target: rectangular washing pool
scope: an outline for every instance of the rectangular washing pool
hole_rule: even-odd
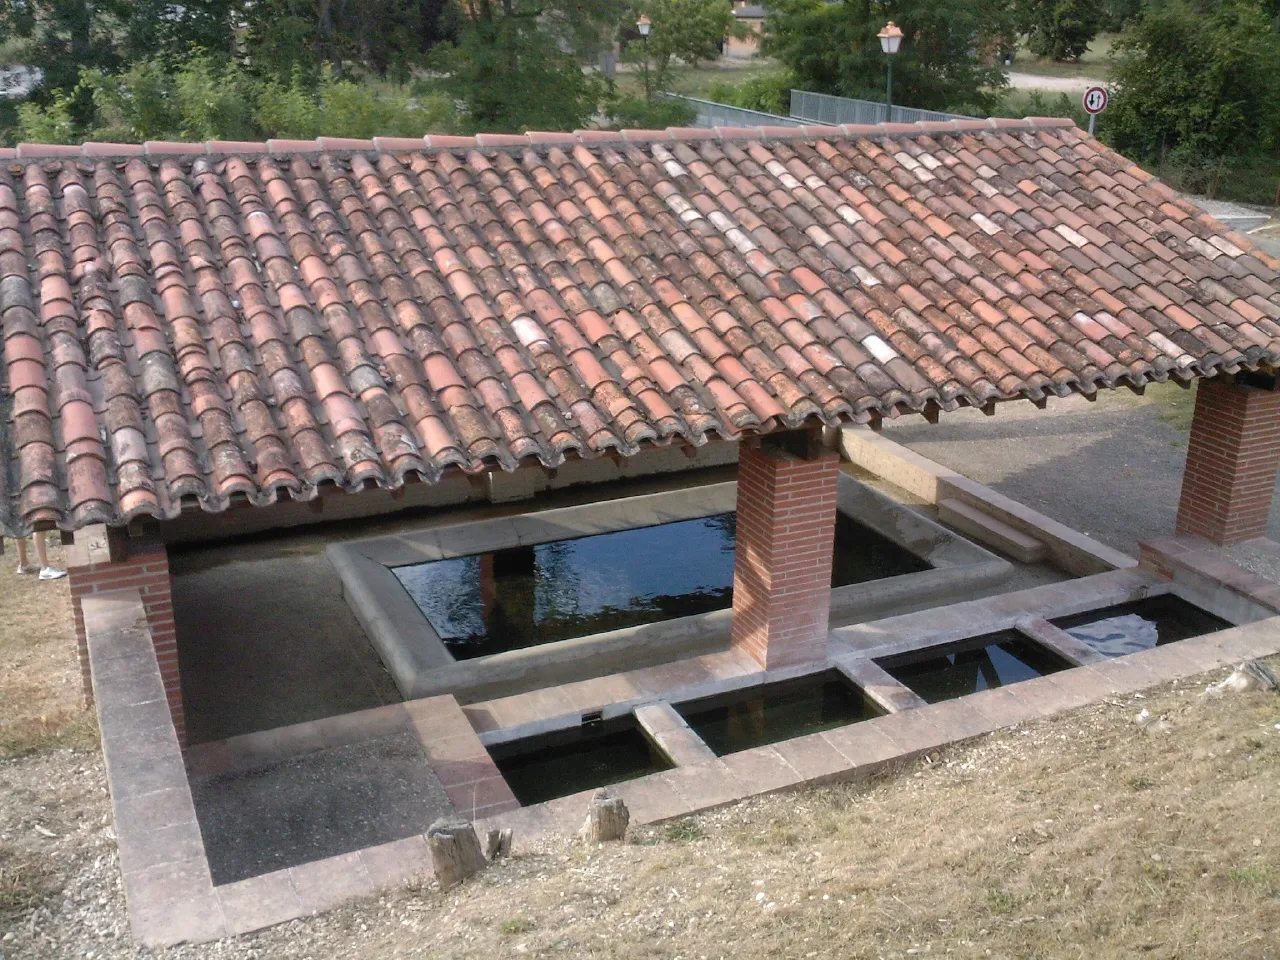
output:
[[[585,723],[574,728],[523,738],[488,747],[488,752],[520,803],[526,806],[669,769],[673,765],[649,740],[633,716],[628,715],[610,720]]]
[[[771,684],[753,686],[717,696],[676,704],[675,708],[693,730],[719,756],[843,726],[882,714],[859,689],[837,671],[827,671],[819,674]]]
[[[461,660],[726,608],[731,606],[737,514],[727,513],[706,517],[393,568],[393,572],[455,658]],[[837,515],[832,585],[836,587],[931,569],[927,561],[842,513]]]
[[[1232,624],[1172,594],[1164,594],[1142,600],[1052,620],[1053,624],[1107,657],[1115,657],[1229,628]]]
[[[1015,630],[1006,630],[969,639],[953,644],[877,661],[891,676],[928,702],[935,703],[1053,673],[1072,665]]]

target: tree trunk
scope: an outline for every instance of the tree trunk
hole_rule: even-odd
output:
[[[596,843],[623,839],[630,817],[624,801],[620,798],[610,798],[605,791],[600,791],[594,797],[588,810],[587,817],[578,835],[587,843]]]
[[[427,837],[434,873],[442,889],[448,889],[484,868],[486,860],[478,838],[470,823],[456,818],[440,818],[428,828]]]

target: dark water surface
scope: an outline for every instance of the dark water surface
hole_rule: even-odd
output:
[[[929,703],[939,702],[987,689],[1003,686],[1066,669],[1071,665],[1013,629],[968,639],[960,647],[948,646],[935,653],[925,652],[881,661],[880,665],[897,680]]]
[[[1229,628],[1232,624],[1172,594],[1164,594],[1138,601],[1052,620],[1056,626],[1108,657],[1115,657]]]
[[[394,573],[456,658],[464,659],[622,628],[717,610],[731,605],[737,515],[725,514],[395,568]],[[841,513],[837,517],[832,586],[841,586],[930,569],[929,565],[911,552]]]
[[[489,752],[521,805],[529,805],[669,769],[673,766],[650,742],[632,715],[616,719],[526,738],[490,747]]]
[[[829,671],[813,676],[748,688],[731,693],[675,705],[690,727],[720,756],[842,726],[879,715],[881,711],[837,671]]]

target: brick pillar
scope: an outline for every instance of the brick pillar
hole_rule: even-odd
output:
[[[141,597],[179,742],[185,746],[185,723],[177,656],[175,628],[166,548],[158,539],[127,537],[123,531],[98,525],[75,532],[73,544],[65,551],[85,701],[91,701],[92,693],[82,601],[87,596],[125,588],[137,588]]]
[[[1177,519],[1177,532],[1202,536],[1222,546],[1265,535],[1277,472],[1280,467],[1280,392],[1224,379],[1201,379],[1198,387]]]
[[[768,669],[823,660],[826,655],[837,498],[838,455],[825,450],[809,458],[767,446],[744,446],[740,449],[737,500],[737,534],[731,641]]]

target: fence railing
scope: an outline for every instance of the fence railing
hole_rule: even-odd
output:
[[[657,94],[664,99],[684,103],[697,113],[693,124],[699,128],[773,126],[799,126],[805,124],[837,125],[842,124],[875,124],[885,121],[885,107],[883,103],[834,96],[793,89],[791,93],[790,113],[788,117],[670,93]],[[890,122],[909,123],[920,121],[946,121],[954,119],[972,119],[963,115],[895,106],[891,110]]]
[[[695,126],[700,128],[729,127],[787,126],[801,126],[803,121],[791,118],[670,93],[660,93],[663,99],[684,103],[696,111]]]
[[[873,124],[887,121],[884,103],[835,96],[793,89],[791,93],[790,114],[793,119],[807,123],[830,125],[849,124]],[[957,119],[973,119],[963,115],[905,107],[892,106],[888,122],[911,123],[922,121],[947,121]]]

